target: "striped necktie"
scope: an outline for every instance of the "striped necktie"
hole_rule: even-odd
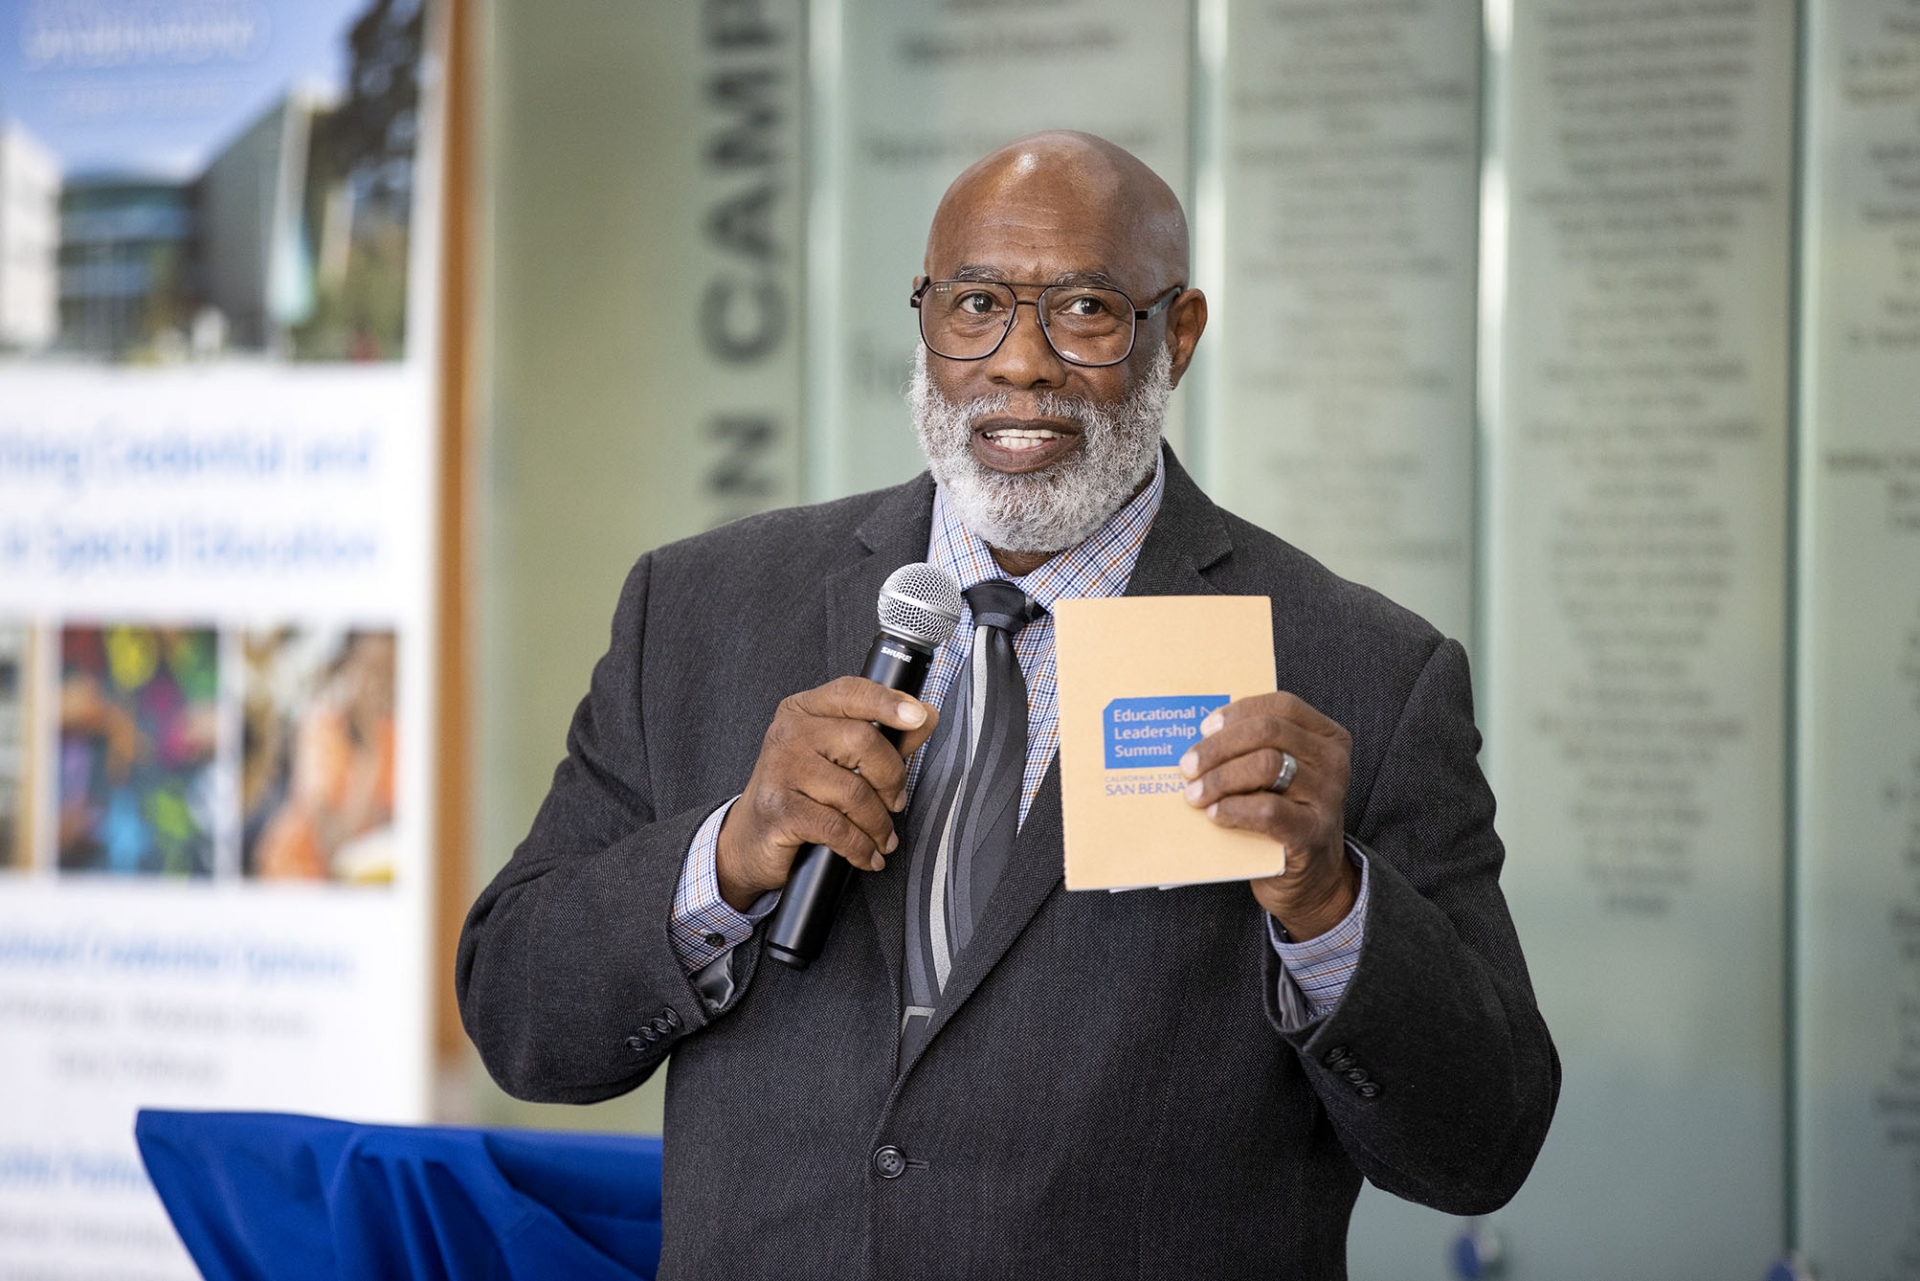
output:
[[[973,935],[1009,857],[1018,829],[1019,803],[1027,746],[1027,689],[1012,643],[1023,626],[1045,612],[1043,607],[1006,579],[979,583],[965,592],[975,625],[970,659],[945,701],[937,728],[923,748],[925,763],[906,817],[911,851],[906,920],[907,1006],[902,1019],[902,1064],[926,1035],[956,959]]]

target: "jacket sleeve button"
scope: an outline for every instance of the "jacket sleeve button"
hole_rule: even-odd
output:
[[[647,1042],[637,1035],[626,1038],[624,1044],[631,1050],[637,1052],[643,1052],[647,1047]]]
[[[1370,1075],[1364,1070],[1356,1067],[1345,1072],[1344,1076],[1351,1083],[1358,1085],[1367,1083]]]
[[[1357,1093],[1363,1098],[1371,1100],[1381,1095],[1381,1087],[1377,1084],[1369,1081],[1358,1086]]]
[[[1331,1049],[1324,1057],[1323,1062],[1330,1067],[1337,1067],[1340,1060],[1345,1059],[1349,1056],[1348,1048],[1344,1046],[1338,1046]]]
[[[681,1019],[673,1009],[670,1007],[665,1009],[660,1017],[669,1029],[678,1030],[681,1026]]]

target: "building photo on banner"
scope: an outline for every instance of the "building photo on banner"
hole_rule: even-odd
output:
[[[132,1134],[138,1108],[294,1110],[398,1122],[425,1120],[430,1076],[431,747],[437,499],[438,9],[423,0],[0,0],[0,1047],[0,1276],[195,1276],[141,1167]]]

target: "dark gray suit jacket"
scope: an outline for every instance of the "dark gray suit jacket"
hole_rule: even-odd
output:
[[[1290,1032],[1276,1002],[1277,965],[1262,913],[1243,884],[1112,894],[1063,890],[1058,766],[1048,773],[979,933],[958,960],[944,1009],[918,1058],[897,1064],[906,857],[853,881],[822,959],[801,974],[760,958],[757,938],[735,953],[736,994],[709,1010],[683,973],[667,934],[670,905],[690,840],[702,819],[745,784],[779,699],[857,669],[873,633],[876,592],[890,570],[927,554],[931,481],[753,518],[645,555],[633,569],[551,790],[526,840],[473,907],[461,940],[456,981],[465,1025],[493,1076],[515,1096],[584,1103],[630,1091],[673,1054],[667,1092],[664,1278],[765,1277],[1343,1277],[1347,1220],[1363,1173],[1386,1190],[1459,1215],[1490,1211],[1515,1193],[1541,1145],[1556,1101],[1560,1073],[1501,893],[1493,798],[1479,770],[1465,654],[1423,621],[1211,504],[1169,454],[1166,495],[1130,585],[1130,593],[1270,595],[1279,683],[1348,728],[1354,740],[1347,831],[1369,851],[1371,898],[1362,960],[1334,1014]],[[885,1145],[906,1153],[905,1173],[882,1178],[873,1155]]]

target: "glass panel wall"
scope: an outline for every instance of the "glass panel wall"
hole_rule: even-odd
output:
[[[1598,1255],[1620,1272],[1731,1279],[1758,1277],[1782,1241],[1785,546],[1794,18],[1787,5],[1671,5],[1574,0],[1514,5],[1499,108],[1507,207],[1496,394],[1489,409],[1488,669],[1489,761],[1511,857],[1505,881],[1567,1075],[1559,1115],[1533,1180],[1505,1217],[1529,1278],[1580,1275]]]
[[[1800,1086],[1798,1220],[1805,1249],[1835,1278],[1920,1279],[1920,8],[1900,0],[1822,0],[1811,5],[1806,70],[1802,352],[1797,782],[1799,983],[1795,1001]]]
[[[564,747],[567,724],[607,640],[612,610],[627,571],[640,551],[740,516],[800,499],[804,6],[799,0],[767,0],[750,5],[568,0],[565,4],[493,3],[487,11],[487,331],[480,358],[484,428],[477,489],[480,636],[477,667],[479,885],[492,875],[527,829]],[[661,1078],[630,1100],[596,1109],[530,1108],[507,1102],[474,1072],[475,1114],[547,1125],[658,1127]]]
[[[1370,583],[1462,639],[1472,633],[1473,425],[1481,35],[1477,9],[1449,0],[1383,6],[1247,3],[1220,3],[1219,121],[1206,160],[1219,168],[1220,205],[1202,203],[1203,254],[1218,253],[1221,267],[1209,288],[1212,381],[1204,427],[1204,477],[1215,501],[1284,536],[1346,576]]]

